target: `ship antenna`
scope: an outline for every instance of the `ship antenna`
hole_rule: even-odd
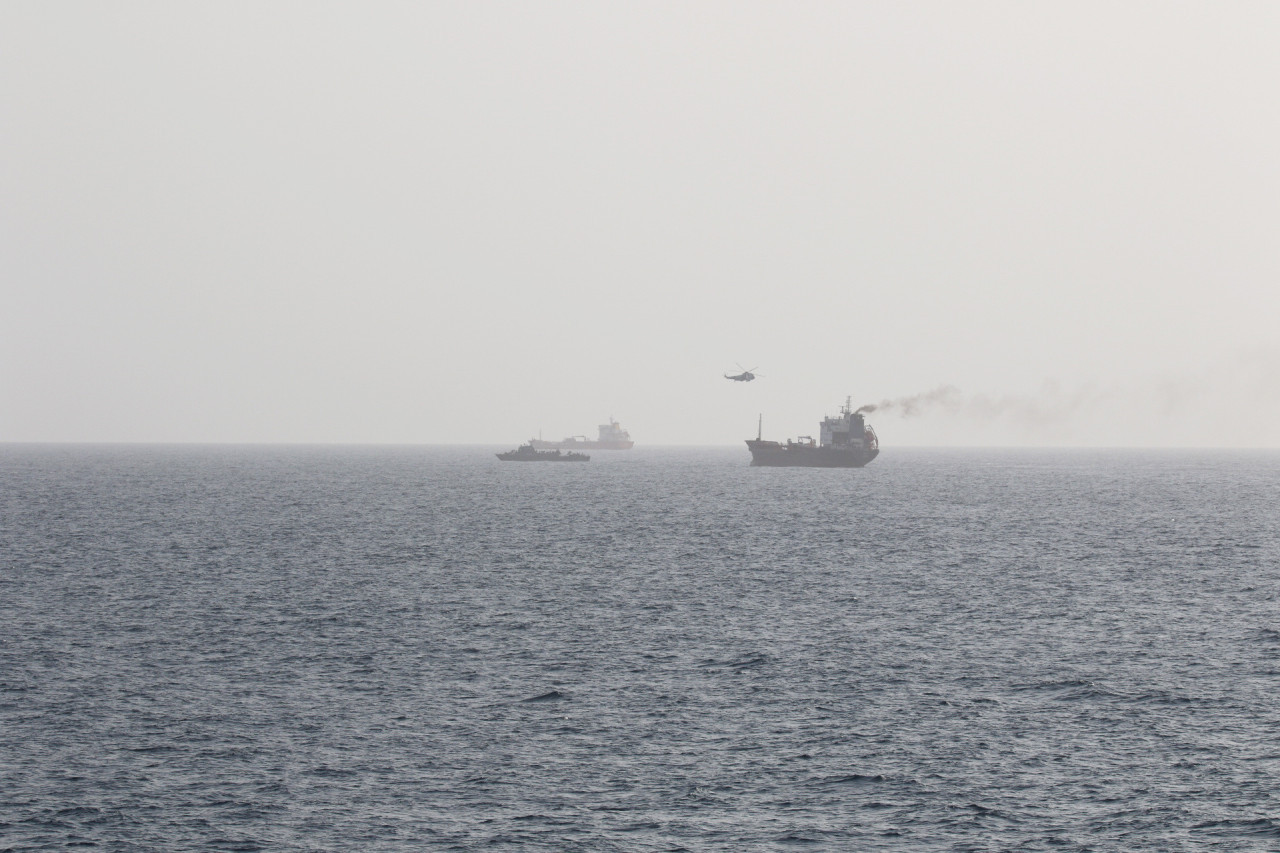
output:
[[[758,430],[757,441],[760,441],[762,436],[762,413],[760,413],[758,420]]]

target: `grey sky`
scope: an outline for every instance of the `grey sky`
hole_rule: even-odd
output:
[[[732,443],[754,434],[758,411],[771,438],[810,432],[850,394],[858,405],[954,386],[961,396],[919,416],[872,415],[884,444],[1280,445],[1280,4],[1270,3],[112,3],[9,2],[0,7],[0,441],[519,442],[540,428],[548,438],[589,431],[613,414],[644,444]],[[751,385],[722,380],[738,361],[765,376]]]

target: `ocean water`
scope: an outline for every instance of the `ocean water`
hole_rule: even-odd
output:
[[[93,447],[0,445],[0,850],[481,850],[612,851],[873,850],[1280,850],[1280,452],[892,449],[863,470],[750,469],[745,448],[599,451],[588,465],[500,464],[489,448]]]

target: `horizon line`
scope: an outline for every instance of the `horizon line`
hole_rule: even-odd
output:
[[[87,447],[258,447],[447,448],[466,448],[487,449],[507,446],[511,442],[464,442],[287,441],[118,440],[0,440],[0,447],[40,446]],[[1180,444],[1118,445],[1068,444],[909,444],[894,444],[890,449],[937,450],[1206,450],[1238,450],[1279,451],[1280,445],[1202,445]],[[728,443],[647,443],[630,449],[739,449],[740,442]],[[605,455],[626,454],[629,450],[596,449]]]

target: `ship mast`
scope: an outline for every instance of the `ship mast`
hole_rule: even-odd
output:
[[[762,413],[760,413],[758,419],[758,430],[757,441],[760,441],[762,437]]]

